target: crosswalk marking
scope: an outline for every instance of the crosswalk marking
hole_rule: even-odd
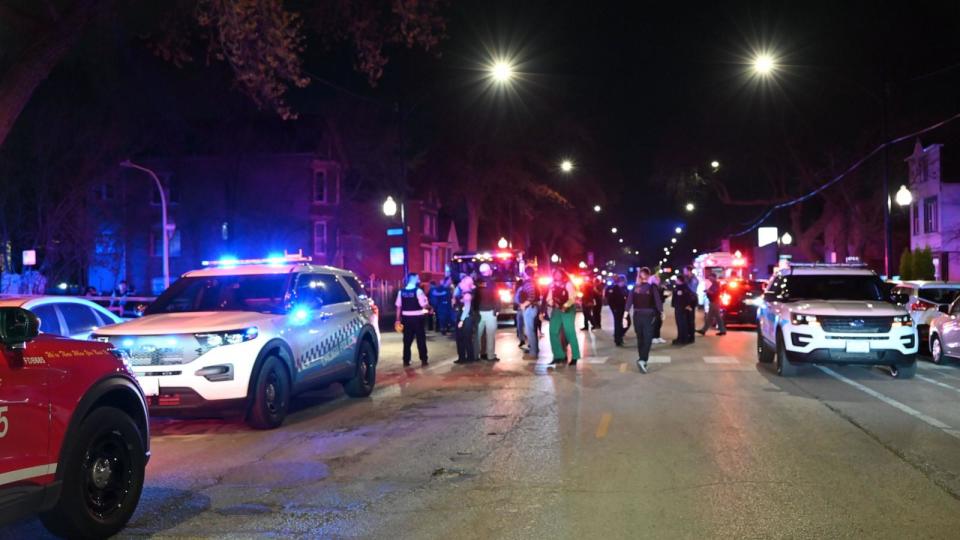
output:
[[[608,361],[608,357],[587,357],[583,359],[587,362],[585,363],[594,364],[604,364]]]
[[[650,356],[648,359],[648,364],[661,363],[671,363],[671,356]]]
[[[703,359],[705,363],[712,364],[736,364],[740,362],[737,359],[737,358],[729,356],[704,356]]]

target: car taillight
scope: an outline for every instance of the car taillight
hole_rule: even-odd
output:
[[[938,308],[936,304],[922,300],[918,300],[909,306],[910,311],[925,311],[929,309],[933,309]]]
[[[502,303],[512,303],[513,297],[512,292],[508,289],[499,289],[498,294],[499,298]]]

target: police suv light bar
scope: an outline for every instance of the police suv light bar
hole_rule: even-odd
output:
[[[270,256],[266,258],[258,259],[238,259],[230,257],[226,257],[213,261],[202,261],[202,267],[230,267],[242,265],[262,265],[300,263],[310,263],[312,258],[303,254],[301,249],[295,254],[285,253],[281,255]]]

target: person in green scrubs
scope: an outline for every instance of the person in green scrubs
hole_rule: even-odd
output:
[[[570,365],[575,365],[580,358],[580,354],[575,325],[576,307],[576,290],[568,274],[560,269],[553,269],[552,283],[545,301],[550,310],[549,331],[553,360],[550,365],[563,365],[567,363],[568,351],[561,341],[561,331],[570,349]]]

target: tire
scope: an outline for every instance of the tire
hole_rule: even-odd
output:
[[[916,373],[917,369],[917,365],[915,361],[907,366],[891,366],[891,376],[898,379],[910,379],[914,377]]]
[[[930,340],[930,347],[931,361],[936,364],[941,365],[944,363],[945,359],[943,352],[942,342],[938,335],[933,335]]]
[[[782,377],[791,377],[796,375],[798,370],[797,366],[791,362],[787,356],[785,347],[782,336],[778,332],[775,359],[776,373]]]
[[[368,397],[373,391],[376,381],[376,367],[377,361],[375,349],[371,343],[364,339],[360,343],[354,377],[344,383],[344,390],[347,395],[353,398],[359,398]]]
[[[247,424],[256,429],[275,429],[282,424],[288,412],[291,398],[291,386],[287,370],[282,360],[273,353],[266,357],[258,375],[250,408],[247,418]]]
[[[143,437],[134,420],[124,412],[112,407],[100,407],[91,412],[80,426],[75,440],[66,442],[62,464],[62,489],[58,500],[52,509],[41,514],[40,518],[47,529],[55,535],[68,538],[105,538],[115,535],[125,526],[137,507],[143,487],[146,459]]]
[[[758,363],[771,363],[774,359],[774,352],[766,344],[758,325],[757,332],[757,341]]]

